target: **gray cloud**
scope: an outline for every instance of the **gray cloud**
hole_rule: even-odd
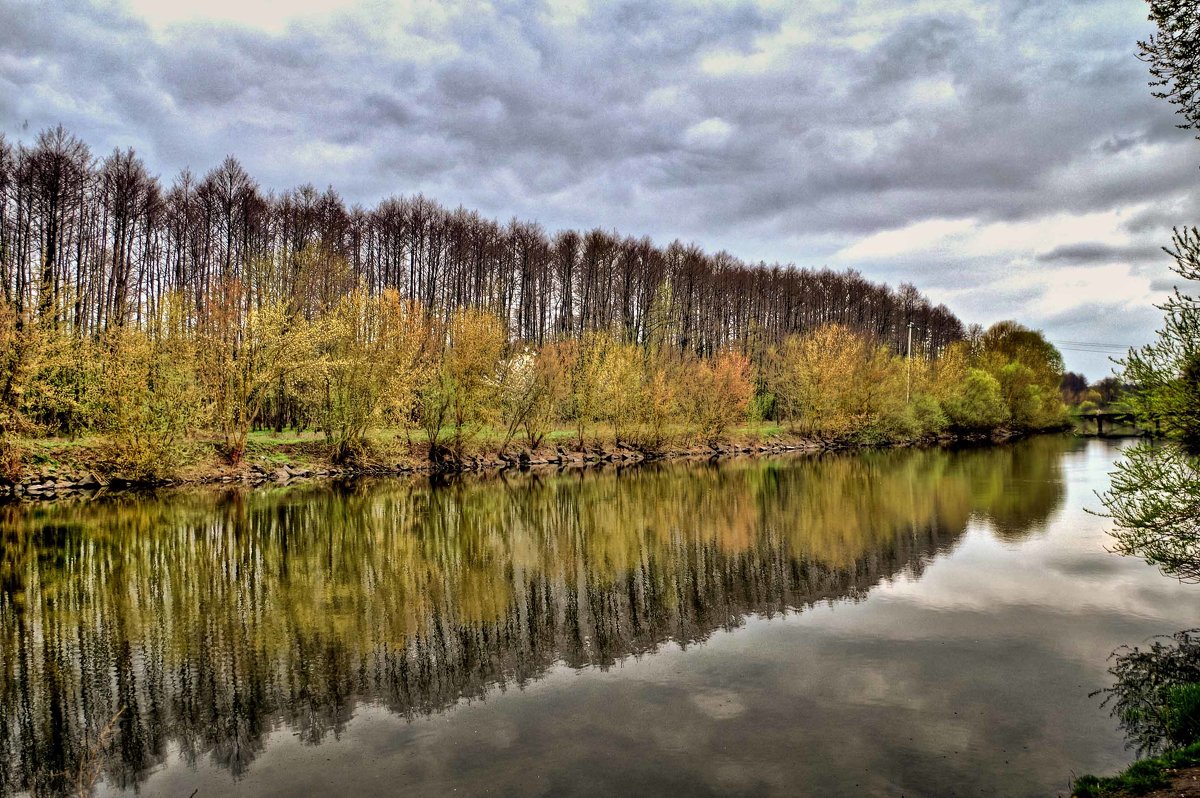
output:
[[[62,122],[102,152],[132,144],[167,181],[184,165],[202,171],[232,152],[269,188],[333,184],[351,201],[371,203],[389,194],[423,192],[451,205],[463,204],[493,216],[535,218],[550,228],[603,226],[664,241],[678,236],[746,257],[814,265],[864,236],[936,218],[1017,223],[1063,214],[1120,213],[1128,245],[1103,244],[1064,234],[1065,243],[1031,244],[1026,256],[1046,270],[1113,261],[1152,262],[1170,224],[1189,221],[1199,150],[1165,104],[1151,98],[1133,44],[1148,33],[1144,7],[1119,0],[1082,4],[1009,0],[942,4],[847,2],[811,11],[740,4],[594,3],[574,20],[555,19],[549,6],[513,1],[445,3],[405,18],[388,4],[368,3],[323,17],[295,21],[275,32],[213,20],[156,27],[111,2],[0,0],[0,131],[27,141],[37,129]],[[920,287],[958,298],[967,273],[982,292],[1008,275],[1007,256],[984,261],[949,251],[944,257],[857,264],[870,278],[917,281]],[[954,301],[967,320],[976,303]]]
[[[1056,263],[1086,265],[1088,264],[1133,261],[1142,261],[1159,258],[1162,254],[1161,248],[1153,245],[1139,246],[1116,246],[1095,242],[1087,242],[1056,247],[1048,251],[1037,254],[1036,259],[1040,262],[1052,264]]]

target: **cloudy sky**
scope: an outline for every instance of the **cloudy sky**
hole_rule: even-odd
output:
[[[100,153],[132,145],[167,184],[183,166],[202,172],[232,152],[267,189],[331,184],[353,203],[418,192],[504,220],[516,215],[554,229],[605,227],[666,242],[679,238],[750,259],[855,269],[880,282],[910,281],[972,323],[1014,318],[1043,330],[1063,347],[1068,365],[1095,379],[1109,372],[1105,354],[1079,351],[1074,342],[1119,346],[1148,341],[1172,276],[1160,250],[1174,224],[1197,223],[1200,144],[1175,126],[1171,107],[1151,97],[1134,43],[1151,32],[1141,0],[893,0],[713,2],[470,1],[283,0],[0,0],[0,133],[27,142],[43,127],[63,122]]]

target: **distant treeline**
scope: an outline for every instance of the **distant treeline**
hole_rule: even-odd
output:
[[[641,343],[654,335],[654,324],[666,325],[678,350],[705,357],[734,342],[780,342],[788,335],[835,322],[899,352],[906,348],[908,323],[913,323],[913,350],[934,358],[948,344],[963,337],[963,325],[945,305],[934,306],[910,284],[896,290],[869,282],[857,273],[744,263],[726,252],[711,254],[677,240],[666,247],[599,229],[550,235],[534,222],[497,223],[465,209],[449,210],[422,196],[386,199],[373,208],[349,207],[332,188],[320,192],[309,184],[278,195],[264,191],[232,156],[200,178],[185,170],[166,188],[131,150],[97,158],[83,142],[60,127],[42,132],[31,146],[0,140],[0,277],[4,301],[21,317],[34,314],[96,338],[106,329],[159,317],[164,299],[175,293],[185,298],[185,313],[202,326],[216,296],[226,303],[232,285],[245,309],[286,298],[294,311],[312,319],[358,286],[374,294],[392,288],[445,322],[460,306],[481,309],[502,319],[512,339],[538,345],[595,331],[618,331],[628,341]]]

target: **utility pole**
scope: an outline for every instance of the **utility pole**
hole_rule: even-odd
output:
[[[906,403],[911,403],[911,365],[912,333],[915,322],[909,321],[907,326],[908,332],[906,357],[907,363],[906,386]]]

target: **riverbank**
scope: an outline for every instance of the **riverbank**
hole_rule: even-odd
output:
[[[681,434],[658,446],[637,446],[617,441],[614,434],[601,432],[579,447],[577,431],[564,429],[552,431],[540,447],[505,445],[500,432],[485,429],[459,455],[441,447],[432,454],[427,440],[410,431],[385,430],[373,435],[360,457],[353,463],[337,463],[331,457],[331,449],[319,433],[292,434],[254,433],[249,439],[244,458],[235,465],[222,458],[216,441],[194,441],[187,443],[186,464],[170,476],[156,479],[130,478],[111,465],[101,439],[33,439],[22,442],[23,462],[19,477],[0,481],[0,497],[34,500],[126,490],[188,485],[264,484],[393,475],[484,472],[534,468],[559,468],[691,459],[711,460],[735,456],[833,451],[851,449],[1000,443],[1028,434],[1004,429],[985,435],[944,435],[892,441],[848,441],[801,435],[775,424],[736,427],[716,446],[702,443]]]
[[[1200,798],[1200,742],[1160,756],[1137,761],[1117,776],[1108,777],[1082,776],[1074,783],[1072,795],[1076,798],[1125,798],[1129,796],[1141,796],[1145,798]]]

